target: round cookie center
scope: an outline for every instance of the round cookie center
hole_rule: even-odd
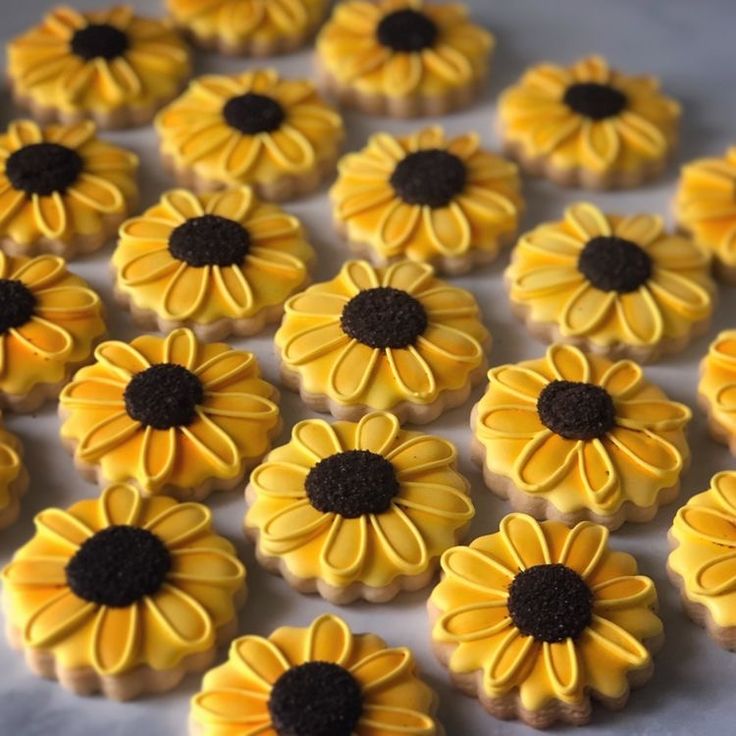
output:
[[[33,314],[36,304],[36,297],[20,280],[0,279],[0,334],[6,333],[9,329],[19,327],[28,322]]]
[[[515,626],[524,634],[542,642],[561,642],[569,638],[576,639],[590,625],[592,618],[593,596],[589,588],[577,572],[562,564],[540,564],[519,572],[510,584],[508,594],[508,609]]]
[[[242,263],[249,251],[251,240],[248,230],[236,221],[215,215],[206,215],[190,219],[177,227],[171,234],[169,240],[169,251],[173,257],[194,267],[203,267],[209,265],[230,266]]]
[[[407,204],[424,205],[434,208],[446,206],[452,199],[462,192],[466,184],[467,172],[464,163],[455,155],[443,150],[429,149],[411,153],[399,162],[390,178],[390,182],[397,195]]]
[[[125,525],[114,525],[99,531],[85,541],[70,560],[66,568],[67,581],[74,594],[87,601],[111,607],[127,607],[145,596],[155,594],[162,585],[171,567],[171,557],[166,545],[154,534],[142,528]]]
[[[362,690],[354,677],[344,668],[334,663],[314,661],[293,667],[282,674],[275,683],[271,691],[268,706],[274,727],[279,736],[350,736],[354,731],[363,710]]]
[[[401,9],[388,14],[379,22],[376,32],[376,37],[380,44],[397,52],[417,52],[433,46],[438,36],[438,29],[435,23],[423,13],[409,9]]]
[[[623,238],[612,236],[599,236],[590,240],[583,249],[578,260],[578,270],[597,288],[604,291],[615,291],[621,293],[633,292],[649,280],[652,273],[652,262],[650,256],[637,244]]]
[[[314,466],[307,475],[305,486],[311,506],[324,513],[335,513],[346,518],[357,518],[365,514],[379,514],[388,510],[392,500],[399,490],[399,485],[392,464],[380,455],[366,450],[350,450],[333,455],[323,459]]]
[[[549,383],[540,393],[537,403],[537,411],[540,419],[547,428],[566,439],[589,440],[601,437],[611,430],[615,423],[615,409],[612,398],[605,389],[597,385],[587,383],[555,380]]]
[[[153,366],[133,376],[126,388],[124,394],[126,410],[131,418],[155,429],[167,429],[191,424],[196,415],[196,406],[203,400],[204,390],[198,377],[182,366],[171,363],[161,363]]]
[[[419,301],[404,291],[388,287],[378,287],[362,291],[352,298],[344,308],[341,317],[341,327],[346,334],[364,344],[374,348],[404,348],[415,343],[417,339],[425,330],[428,324],[428,319],[425,309]]]
[[[129,40],[126,34],[114,26],[107,24],[91,24],[74,32],[71,41],[71,49],[74,54],[85,60],[100,58],[111,60],[120,56],[129,48]]]
[[[564,103],[576,113],[594,120],[600,120],[618,115],[626,106],[628,100],[623,92],[609,85],[594,83],[577,83],[568,87],[563,98]]]
[[[30,195],[48,196],[55,192],[64,193],[78,178],[83,169],[83,161],[77,152],[64,146],[52,143],[38,143],[25,146],[12,153],[6,161],[5,173],[13,187]]]
[[[272,132],[278,129],[285,119],[285,113],[282,107],[277,101],[270,97],[254,93],[247,93],[228,100],[223,109],[224,118],[229,126],[247,135]]]

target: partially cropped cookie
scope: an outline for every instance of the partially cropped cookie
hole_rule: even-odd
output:
[[[462,404],[468,397],[472,386],[482,381],[491,339],[480,318],[480,310],[472,294],[437,279],[430,266],[405,260],[384,268],[375,268],[364,261],[347,261],[335,278],[312,286],[287,301],[284,318],[274,338],[285,386],[299,391],[306,404],[317,411],[328,411],[338,418],[356,420],[373,409],[394,412],[402,422],[429,423],[447,409]]]
[[[368,257],[379,266],[405,258],[434,265],[438,271],[455,274],[470,271],[474,265],[496,259],[502,245],[510,240],[516,231],[523,205],[517,168],[514,164],[481,148],[478,134],[469,133],[448,139],[440,127],[429,127],[407,136],[395,137],[385,132],[371,136],[365,149],[342,157],[338,165],[339,177],[330,191],[335,224],[354,250]]]
[[[436,694],[419,676],[413,654],[405,647],[391,648],[375,634],[353,634],[346,622],[334,615],[325,614],[313,620],[307,628],[280,627],[267,638],[251,635],[241,637],[232,642],[227,661],[206,673],[200,691],[191,699],[190,734],[198,736],[220,736],[224,734],[324,736],[443,736],[444,730],[435,717],[438,701]]]
[[[164,338],[151,335],[140,336],[131,342],[110,341],[100,344],[95,352],[96,363],[79,370],[60,396],[61,436],[66,447],[74,454],[75,463],[84,476],[101,484],[132,481],[145,495],[165,494],[187,499],[202,499],[214,490],[231,490],[240,484],[246,470],[258,463],[270,447],[272,439],[280,430],[277,390],[261,378],[257,359],[252,353],[235,350],[223,343],[201,343],[189,329],[177,329]]]
[[[467,480],[456,471],[457,454],[453,445],[440,437],[401,430],[396,416],[386,412],[374,412],[363,417],[358,423],[338,422],[331,425],[320,419],[303,420],[294,427],[290,443],[274,449],[252,473],[245,495],[250,507],[245,518],[246,533],[257,543],[257,558],[267,569],[280,574],[301,593],[318,593],[334,603],[348,603],[360,598],[374,602],[386,602],[402,590],[415,590],[427,585],[435,574],[440,553],[458,541],[475,513]]]
[[[335,109],[327,104],[308,80],[281,79],[275,69],[263,69],[232,75],[207,75],[193,80],[185,92],[157,115],[155,124],[165,165],[172,170],[181,184],[205,191],[246,184],[252,186],[262,198],[273,200],[289,199],[313,191],[334,170],[344,136],[342,119]]]
[[[640,367],[628,360],[613,362],[569,346],[552,345],[543,358],[492,368],[488,375],[489,386],[472,412],[473,458],[482,466],[486,485],[496,494],[509,500],[514,508],[541,518],[559,519],[569,524],[588,519],[614,530],[626,521],[643,522],[652,519],[661,504],[671,502],[678,494],[681,476],[690,458],[684,429],[692,416],[688,406],[669,400],[662,390],[646,380]]]
[[[432,3],[421,0],[349,0],[338,5],[317,38],[317,56],[319,73],[325,87],[339,98],[342,103],[369,113],[405,117],[440,115],[469,104],[478,94],[489,73],[490,57],[495,45],[494,36],[469,20],[467,8],[457,3]]]
[[[549,63],[540,64],[527,70],[517,84],[507,89],[499,100],[499,121],[505,149],[518,160],[526,171],[544,176],[563,185],[600,189],[638,186],[662,173],[677,141],[680,112],[679,104],[661,92],[658,80],[651,76],[631,76],[611,68],[606,60],[599,56],[589,56],[568,67]]]
[[[625,216],[608,214],[590,203],[576,203],[565,211],[563,220],[540,225],[522,236],[514,250],[505,277],[513,311],[523,320],[534,335],[551,342],[568,342],[611,357],[630,357],[644,363],[683,349],[693,337],[706,331],[714,308],[715,286],[710,276],[710,254],[687,237],[667,233],[659,216],[647,214]]]
[[[89,117],[103,128],[122,128],[145,124],[151,120],[158,109],[178,94],[191,70],[191,62],[188,47],[168,22],[135,15],[132,6],[122,5],[102,10],[82,12],[67,6],[59,6],[51,10],[40,23],[8,43],[8,74],[15,102],[29,109],[39,120],[73,122]]]
[[[4,427],[0,421],[0,530],[11,525],[17,520],[20,512],[20,499],[26,491],[29,483],[29,476],[23,461],[23,447],[19,438]]]
[[[736,330],[727,330],[718,334],[710,345],[707,353],[700,363],[700,378],[698,386],[698,402],[707,413],[710,432],[716,440],[729,446],[732,453],[736,455]]]
[[[130,309],[136,322],[146,328],[157,328],[165,332],[184,326],[192,328],[201,339],[212,341],[232,335],[253,335],[281,317],[285,300],[306,285],[309,267],[315,252],[307,242],[299,221],[273,204],[262,203],[248,186],[200,196],[179,188],[164,193],[159,201],[141,215],[126,222],[120,229],[118,244],[111,261],[115,276],[115,291],[119,302]]]
[[[176,686],[188,672],[205,670],[214,659],[216,646],[229,640],[236,633],[236,610],[245,599],[245,571],[229,541],[213,532],[210,510],[197,503],[178,503],[167,497],[143,499],[135,488],[124,484],[106,487],[99,498],[80,501],[65,509],[47,508],[35,516],[35,535],[19,549],[2,572],[3,598],[9,644],[22,651],[31,670],[40,677],[58,680],[63,687],[81,696],[98,692],[117,700],[127,700],[143,694],[166,691]]]
[[[637,562],[631,555],[609,549],[606,528],[584,521],[571,528],[557,521],[538,522],[523,514],[510,514],[501,520],[499,532],[475,539],[469,546],[451,548],[442,557],[443,578],[431,594],[428,605],[435,653],[448,670],[455,685],[470,696],[477,697],[488,713],[505,720],[517,718],[538,729],[560,722],[581,726],[592,719],[592,699],[615,711],[625,707],[630,689],[644,684],[653,674],[652,654],[663,644],[663,624],[656,614],[657,595],[653,580],[637,573]]]

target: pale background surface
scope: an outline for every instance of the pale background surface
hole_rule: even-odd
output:
[[[494,2],[469,0],[477,19],[493,30],[499,40],[492,79],[484,98],[467,111],[441,120],[450,132],[479,131],[486,145],[496,149],[498,142],[491,125],[497,95],[530,64],[544,60],[568,61],[598,51],[625,70],[661,75],[667,91],[684,103],[681,160],[720,152],[735,141],[736,99],[734,88],[736,4],[731,0],[648,0],[579,0]],[[596,708],[592,726],[574,730],[574,734],[733,734],[733,695],[736,682],[736,655],[722,651],[679,611],[676,593],[665,577],[666,531],[676,508],[668,507],[648,526],[628,526],[614,535],[613,544],[636,554],[643,569],[658,585],[667,638],[652,681],[633,696],[626,710],[615,715]],[[19,655],[0,642],[0,735],[5,736],[105,736],[185,734],[189,697],[195,692],[201,677],[192,675],[174,693],[125,704],[110,703],[101,698],[79,699],[52,683],[38,680],[27,671]],[[427,678],[441,696],[440,716],[450,736],[534,733],[520,724],[498,722],[449,686],[446,674],[430,655],[425,607],[426,590],[379,607],[360,603],[339,611],[356,631],[373,630],[393,644],[411,645]],[[80,480],[57,438],[58,424],[53,404],[34,417],[8,417],[8,426],[23,439],[33,480],[18,523],[0,536],[0,565],[31,535],[33,514],[49,504],[65,506],[77,499],[97,494],[96,488]],[[248,567],[250,595],[238,631],[265,635],[280,624],[304,625],[323,610],[338,610],[316,597],[302,597],[258,567],[239,527],[245,504],[239,492],[211,499],[219,530],[233,539]],[[493,364],[537,357],[544,346],[525,335],[509,312],[500,276],[509,256],[505,253],[496,264],[455,282],[475,292],[494,337]],[[733,326],[734,289],[722,289],[716,325],[682,354],[646,371],[676,399],[694,405],[697,363],[717,329]],[[470,536],[496,531],[499,518],[510,509],[484,489],[479,474],[467,459],[469,403],[431,425],[431,431],[450,437],[460,448],[462,469],[470,478],[478,511]],[[319,255],[318,280],[332,276],[347,253],[331,226],[325,190],[286,208],[304,220]],[[696,410],[690,433],[694,462],[683,483],[685,497],[704,489],[714,472],[736,465],[725,450],[708,439],[702,414]],[[677,170],[674,165],[659,183],[631,192],[585,195],[613,212],[655,211],[668,215]],[[142,161],[143,204],[147,206],[172,182],[158,164],[156,137],[150,127],[108,136],[140,153]],[[113,305],[107,267],[110,248],[71,266],[101,292],[110,310],[110,334],[126,339],[138,334],[127,315]],[[525,226],[558,216],[565,205],[583,195],[540,181],[527,181],[525,186],[528,208]],[[37,21],[52,0],[0,0],[2,43]],[[369,134],[382,129],[407,133],[422,122],[397,122],[347,113],[348,149],[360,148]],[[237,344],[256,352],[270,381],[277,378],[269,333]],[[235,72],[259,63],[200,55],[197,71]],[[298,76],[310,68],[310,50],[273,61],[284,74]],[[295,395],[284,391],[285,440],[293,423],[309,415]],[[160,12],[159,0],[132,0],[140,11]],[[15,113],[3,95],[0,116],[3,127]],[[82,7],[106,6],[104,0],[81,0]]]

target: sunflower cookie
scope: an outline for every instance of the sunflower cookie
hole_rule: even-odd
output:
[[[385,268],[375,268],[364,261],[347,261],[334,279],[316,284],[286,301],[284,319],[274,338],[285,386],[300,392],[303,401],[316,411],[328,411],[340,419],[356,420],[372,409],[393,411],[402,422],[428,423],[448,409],[466,402],[472,387],[484,379],[491,339],[480,319],[480,310],[472,294],[435,278],[431,266],[402,260]]]
[[[340,102],[371,114],[387,114],[398,117],[437,116],[467,105],[477,96],[488,75],[495,39],[489,32],[471,22],[466,8],[459,4],[425,3],[421,0],[348,0],[337,5],[332,17],[323,28],[317,39],[318,72],[325,87],[339,98]]]
[[[326,13],[328,2],[323,0],[204,0],[167,0],[166,6],[176,25],[188,35],[198,47],[230,55],[268,56],[293,51],[304,45],[312,35]]]
[[[599,56],[590,56],[568,67],[546,63],[535,66],[525,72],[518,84],[506,90],[499,99],[499,120],[505,149],[531,173],[545,176],[562,185],[599,189],[605,188],[634,187],[661,174],[677,141],[680,105],[660,91],[658,81],[650,76],[629,76],[609,68],[608,62]]]
[[[43,129],[31,120],[15,120],[0,137],[0,247],[8,253],[30,255],[40,252],[52,252],[69,258],[97,250],[103,246],[134,207],[138,197],[136,182],[138,159],[135,154],[97,139],[95,124],[89,121],[68,125],[51,125]]]
[[[684,430],[692,415],[687,406],[669,400],[659,388],[646,381],[640,367],[627,359],[616,362],[584,353],[572,346],[552,345],[544,358],[494,368],[488,373],[489,387],[472,412],[473,458],[482,468],[487,487],[502,498],[508,498],[514,508],[541,518],[559,519],[570,524],[587,518],[614,530],[626,521],[643,522],[652,519],[661,504],[670,503],[678,494],[681,476],[690,458]]]
[[[159,108],[177,95],[192,70],[188,47],[168,22],[136,16],[131,6],[117,6],[104,10],[81,12],[67,6],[60,6],[50,10],[41,23],[8,43],[7,58],[8,75],[15,103],[30,110],[38,120],[74,122],[90,117],[102,128],[121,128],[142,125],[150,121]]]
[[[280,430],[277,390],[261,378],[256,356],[249,352],[234,350],[223,343],[202,344],[189,329],[177,329],[164,338],[144,334],[129,343],[108,340],[95,350],[96,363],[79,371],[60,395],[61,439],[74,456],[76,466],[85,477],[100,483],[131,481],[146,495],[165,494],[188,499],[202,499],[215,490],[231,490],[241,483],[246,470],[257,464],[270,447],[271,440]]]
[[[18,437],[7,430],[0,419],[0,529],[9,526],[17,520],[20,510],[20,497],[26,492],[29,482],[29,476],[22,459],[23,453],[23,447]]]
[[[693,161],[682,167],[675,203],[675,216],[679,227],[692,235],[697,242],[713,253],[716,274],[728,283],[736,284],[736,199],[733,194],[736,189],[736,147],[731,147],[722,158],[704,158]]]
[[[176,686],[188,672],[205,670],[214,658],[216,646],[230,640],[236,631],[236,609],[245,600],[245,571],[229,541],[213,532],[210,510],[197,503],[178,503],[168,497],[144,498],[130,485],[119,484],[106,487],[99,499],[78,501],[66,510],[49,507],[35,516],[35,536],[17,551],[9,565],[2,572],[3,596],[8,638],[13,647],[22,650],[29,668],[40,677],[59,680],[62,686],[82,696],[100,691],[107,697],[123,701],[145,693],[166,691]]]
[[[318,95],[310,81],[281,79],[274,69],[246,71],[235,76],[209,75],[195,79],[181,96],[158,114],[155,124],[160,140],[163,160],[182,185],[205,191],[248,184],[264,199],[284,200],[311,192],[334,170],[344,136],[341,116]]]
[[[689,239],[665,233],[661,218],[654,215],[638,214],[625,217],[606,214],[592,204],[578,202],[566,210],[562,221],[543,224],[522,236],[512,254],[511,263],[505,273],[512,309],[527,325],[533,334],[549,342],[568,342],[611,357],[631,357],[642,363],[684,349],[692,336],[706,332],[714,307],[715,287],[710,278],[709,254]]]
[[[477,697],[488,712],[501,719],[518,718],[539,729],[560,721],[581,726],[591,720],[591,698],[616,711],[626,705],[630,688],[640,686],[653,675],[652,653],[663,643],[663,626],[655,612],[658,598],[652,579],[638,574],[634,557],[608,548],[608,531],[599,525],[583,521],[571,529],[557,521],[538,522],[526,515],[511,513],[501,520],[499,531],[446,551],[442,558],[443,579],[432,592],[428,605],[432,627],[432,640],[437,657],[448,668],[454,684],[469,695]]]
[[[146,328],[157,328],[165,332],[181,326],[191,327],[201,339],[209,341],[226,338],[231,333],[240,336],[255,334],[282,316],[284,300],[305,286],[314,252],[306,240],[299,221],[274,205],[261,203],[248,186],[199,196],[182,189],[166,192],[157,203],[141,215],[128,221],[121,227],[118,244],[111,261],[115,276],[115,291],[118,302],[130,309],[136,322]]]
[[[518,171],[515,165],[482,149],[477,133],[468,133],[448,140],[440,127],[430,127],[408,136],[398,138],[386,133],[375,134],[362,151],[346,155],[338,164],[339,177],[330,192],[336,228],[347,238],[352,249],[368,257],[379,266],[405,258],[434,265],[440,271],[455,274],[467,272],[477,263],[489,262],[497,257],[502,244],[509,241],[516,231],[522,207]]]
[[[239,638],[232,642],[227,662],[209,671],[204,677],[201,690],[192,699],[190,715],[190,734],[198,736],[221,736],[232,733],[272,736],[283,734],[346,736],[392,736],[399,733],[408,736],[443,736],[444,730],[435,717],[438,699],[433,690],[420,679],[412,652],[405,647],[390,648],[375,634],[353,634],[344,620],[326,613],[304,628],[280,627],[267,638],[251,635]]]
[[[246,533],[257,543],[257,559],[269,570],[280,574],[301,593],[317,593],[334,603],[343,604],[361,598],[374,602],[386,602],[402,590],[415,590],[427,585],[435,573],[440,553],[460,540],[474,514],[468,483],[456,470],[457,451],[450,442],[435,436],[401,430],[397,419],[392,413],[376,412],[365,415],[358,423],[338,422],[331,425],[320,419],[304,420],[294,427],[290,443],[273,450],[251,474],[246,493],[249,508],[245,520]]]

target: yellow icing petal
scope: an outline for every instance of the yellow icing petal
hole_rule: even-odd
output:
[[[328,386],[332,395],[342,402],[350,402],[363,394],[367,387],[381,357],[381,351],[369,347],[353,338],[337,355],[330,370],[327,381]]]
[[[171,332],[165,339],[163,345],[162,358],[162,362],[167,363],[174,363],[180,365],[189,370],[193,368],[196,362],[199,349],[197,340],[193,332],[187,329],[178,329]]]
[[[602,442],[598,438],[583,443],[579,446],[578,467],[584,491],[590,496],[593,505],[607,510],[618,507],[620,500],[620,480],[610,456]]]
[[[533,148],[543,154],[549,154],[567,142],[570,138],[579,133],[582,124],[579,116],[569,115],[562,117],[549,119],[534,129],[531,134],[531,140]]]
[[[66,568],[70,558],[61,556],[34,556],[32,557],[15,559],[5,567],[0,575],[4,585],[32,588],[59,588],[67,585]]]
[[[654,270],[653,276],[648,283],[648,287],[654,296],[667,305],[673,307],[692,319],[701,319],[712,310],[712,301],[710,292],[691,279],[672,270],[659,267]]]
[[[536,371],[523,366],[505,365],[490,370],[488,376],[490,386],[489,390],[498,390],[524,402],[532,402],[536,405],[539,395],[549,382],[547,378]]]
[[[88,525],[69,513],[60,509],[48,508],[38,513],[34,518],[34,523],[38,534],[51,537],[55,543],[61,543],[75,549],[82,545],[94,532]]]
[[[353,646],[353,637],[348,626],[341,618],[328,614],[324,614],[313,621],[310,625],[304,641],[304,661],[326,661],[345,666],[351,657]]]
[[[275,498],[283,498],[302,499],[306,498],[305,481],[310,468],[294,463],[281,461],[262,463],[253,470],[249,479],[250,485],[260,494]]]
[[[594,205],[582,202],[574,204],[566,209],[564,215],[565,221],[581,239],[585,242],[599,236],[610,236],[612,232],[610,224],[607,218],[601,210]]]
[[[350,338],[340,328],[339,321],[335,319],[327,323],[307,328],[296,333],[285,342],[282,348],[282,357],[288,364],[296,366],[303,365],[317,358],[327,354],[333,352],[349,342]]]
[[[199,378],[206,392],[212,392],[227,386],[233,382],[245,378],[257,377],[259,372],[255,355],[248,352],[232,350],[223,350],[196,367],[193,371]]]
[[[457,456],[457,452],[454,446],[449,442],[440,438],[428,435],[416,435],[395,447],[385,456],[397,469],[398,479],[403,479],[453,464]]]
[[[417,53],[408,53],[396,52],[385,63],[383,71],[383,89],[385,94],[392,97],[401,97],[412,94],[421,83],[423,74],[422,56]]]
[[[437,394],[437,383],[431,368],[417,349],[412,346],[402,349],[385,348],[385,356],[395,380],[402,393],[417,400],[430,400]]]
[[[526,71],[523,78],[524,84],[538,89],[555,98],[563,96],[565,90],[573,81],[569,71],[560,66],[547,63],[542,63]]]
[[[196,409],[196,417],[189,425],[180,427],[179,430],[196,449],[201,455],[205,456],[215,469],[225,477],[234,477],[239,471],[242,464],[239,457],[238,449],[230,436],[204,413],[201,409]]]
[[[394,200],[395,196],[393,189],[388,186],[383,182],[378,182],[374,185],[361,189],[343,199],[337,203],[336,212],[342,219],[348,219]]]
[[[281,675],[291,667],[284,655],[272,642],[257,636],[244,636],[235,640],[230,646],[230,659],[244,676],[258,689],[270,692],[272,686]]]
[[[119,483],[108,486],[102,492],[99,502],[102,520],[105,526],[126,525],[138,525],[143,505],[140,493],[131,485]]]
[[[143,371],[150,367],[148,360],[135,348],[121,341],[108,341],[97,346],[94,354],[97,361],[105,366],[112,372],[114,376],[118,376],[127,381],[135,374]]]
[[[431,736],[436,733],[435,721],[429,716],[420,712],[407,708],[397,706],[373,705],[364,705],[357,727],[360,733],[369,733],[375,729],[374,733],[381,734],[406,734],[412,736]]]
[[[699,566],[692,574],[692,591],[697,594],[708,596],[718,596],[731,593],[736,589],[736,552],[733,551],[708,560]]]
[[[65,360],[70,356],[74,347],[74,338],[68,330],[47,319],[37,316],[32,316],[29,321],[17,328],[10,328],[6,337],[6,349],[15,342],[19,342],[33,355],[40,355],[44,360],[53,361]]]
[[[231,553],[215,549],[192,547],[171,551],[172,567],[167,576],[168,580],[176,582],[192,583],[223,588],[235,589],[239,587],[245,576],[245,568]]]
[[[583,159],[590,163],[591,167],[600,170],[606,170],[612,167],[619,155],[621,146],[618,133],[614,123],[608,120],[596,121],[587,121],[583,123],[581,134],[581,142]]]
[[[611,655],[629,667],[638,668],[644,668],[651,660],[651,656],[645,647],[635,638],[620,626],[594,613],[591,625],[583,632],[579,646],[584,647],[586,638],[590,638]]]
[[[224,726],[239,727],[246,730],[248,726],[266,727],[270,728],[270,714],[268,710],[268,695],[262,692],[253,692],[234,687],[208,690],[197,693],[192,700],[192,713],[195,721],[213,726]]]
[[[180,263],[171,256],[168,246],[160,247],[155,246],[150,250],[139,254],[128,261],[119,269],[118,274],[121,283],[130,287],[140,286],[153,283],[173,274],[180,268]]]
[[[422,287],[431,280],[434,272],[430,265],[404,260],[390,265],[384,272],[381,285],[387,287],[392,287],[412,294],[421,301],[422,291]]]
[[[467,522],[474,516],[475,510],[469,497],[464,493],[441,484],[422,481],[403,481],[400,486],[399,494],[394,498],[394,503],[402,509],[416,511],[455,521]]]
[[[415,525],[408,516],[394,504],[390,509],[382,514],[370,514],[370,521],[372,529],[385,554],[398,569],[404,574],[417,574],[426,569],[428,562],[428,553],[425,541]]]
[[[651,244],[661,236],[663,231],[663,221],[661,217],[656,215],[641,214],[637,214],[623,218],[614,228],[614,232],[616,236],[629,240],[641,246],[647,246]]]
[[[316,158],[314,146],[307,137],[293,126],[287,123],[283,123],[278,130],[262,137],[262,143],[264,147],[278,164],[288,171],[302,171],[312,166]]]
[[[656,477],[666,477],[681,470],[683,463],[682,455],[672,443],[648,430],[637,431],[622,427],[616,427],[606,435],[604,442],[610,443],[627,456],[632,461]]]
[[[399,254],[401,249],[414,234],[422,212],[422,208],[415,205],[409,205],[398,199],[387,207],[377,225],[377,233],[384,248],[389,252]]]
[[[168,583],[164,583],[156,593],[145,597],[143,601],[147,616],[154,620],[165,633],[178,644],[194,648],[203,648],[214,641],[214,627],[210,616],[202,605],[192,596],[180,589]]]
[[[460,546],[449,549],[442,554],[441,565],[446,576],[454,581],[459,581],[470,590],[481,594],[483,600],[506,601],[508,587],[516,573],[510,569],[486,550],[482,551],[473,547],[466,547]]]
[[[572,72],[576,79],[585,82],[591,81],[601,84],[606,84],[609,82],[611,73],[607,61],[602,57],[598,55],[593,55],[580,60],[572,66]]]
[[[340,441],[331,425],[320,419],[304,420],[296,424],[292,431],[292,440],[314,463],[343,451]]]
[[[140,645],[140,614],[138,602],[123,608],[101,607],[97,614],[92,632],[91,653],[91,662],[94,669],[99,673],[105,675],[115,675],[130,669],[137,654],[137,649]]]
[[[455,85],[467,83],[473,78],[473,69],[466,55],[444,42],[421,51],[421,57],[427,69],[443,79]]]
[[[575,570],[584,580],[591,577],[606,554],[609,535],[608,529],[599,524],[584,521],[576,524],[565,537],[564,545],[559,555],[559,562]]]
[[[47,648],[75,631],[88,622],[97,610],[99,605],[80,599],[67,588],[64,588],[58,595],[46,601],[30,615],[25,624],[22,631],[23,642],[27,646],[35,648]]]
[[[589,282],[585,281],[570,295],[560,315],[560,329],[563,335],[570,336],[578,336],[589,335],[597,330],[600,326],[606,320],[613,309],[618,296],[618,292],[612,291],[604,292],[592,286]]]
[[[575,642],[569,638],[564,641],[551,643],[543,642],[542,651],[545,667],[555,693],[559,699],[569,699],[577,695],[581,686],[582,675]]]
[[[127,411],[120,411],[108,415],[99,421],[83,434],[77,446],[76,453],[81,460],[88,463],[95,463],[109,451],[123,444],[141,430],[141,423],[130,418]]]
[[[13,189],[9,184],[0,194],[0,225],[4,225],[12,220],[17,213],[27,203],[25,192]]]
[[[92,410],[102,408],[123,410],[125,406],[124,397],[125,383],[114,379],[93,378],[95,379],[83,379],[71,382],[65,386],[60,395],[61,404],[67,409],[81,409]]]
[[[335,515],[321,551],[319,560],[328,575],[338,578],[346,578],[357,575],[365,563],[368,546],[368,519],[364,516],[353,518],[345,518]]]
[[[296,295],[287,301],[285,307],[285,312],[303,317],[317,318],[326,316],[339,317],[349,300],[348,298],[338,294],[320,293],[312,291],[307,291]]]
[[[479,309],[474,297],[470,292],[452,287],[440,286],[421,291],[420,296],[422,305],[425,309],[432,323],[440,323],[445,318],[450,318],[472,316],[478,316]]]
[[[99,176],[88,173],[82,173],[75,182],[68,190],[68,195],[73,199],[78,200],[92,209],[105,214],[119,213],[125,209],[125,200],[119,187]]]
[[[57,281],[66,273],[66,265],[63,259],[57,256],[47,255],[42,255],[37,257],[29,259],[21,264],[13,273],[12,278],[20,280],[35,291],[45,288]]]
[[[537,656],[539,645],[532,637],[522,635],[516,628],[512,628],[496,646],[489,659],[484,674],[484,687],[490,692],[505,692],[513,686],[522,671],[526,668],[529,661]]]
[[[75,286],[59,286],[33,291],[37,301],[34,313],[46,320],[53,319],[77,319],[94,314],[101,304],[99,296],[91,289]]]
[[[582,275],[574,266],[565,264],[536,267],[527,271],[519,272],[509,271],[512,292],[515,299],[529,301],[540,298],[572,291],[572,296],[577,296],[589,286]]]
[[[675,402],[664,400],[656,400],[640,399],[638,400],[620,400],[616,402],[616,425],[635,429],[648,429],[658,431],[664,431],[681,428],[691,419],[692,413],[687,406]]]
[[[552,562],[547,541],[542,528],[538,522],[531,517],[520,513],[510,513],[502,519],[499,526],[499,531],[509,551],[521,570],[540,564],[548,564]]]
[[[567,345],[552,345],[547,349],[546,356],[547,360],[557,379],[575,382],[589,382],[591,373],[590,360],[579,348]]]
[[[719,504],[730,514],[736,515],[736,478],[732,473],[726,472],[720,472],[713,476],[711,480],[711,488]]]
[[[719,510],[686,505],[678,511],[675,521],[675,526],[700,540],[725,547],[736,547],[736,519],[729,513],[725,513]]]
[[[528,406],[509,404],[501,404],[490,408],[479,415],[479,428],[485,436],[491,436],[501,439],[515,439],[532,438],[545,429],[535,408]]]
[[[471,245],[471,233],[469,221],[462,209],[456,202],[452,202],[449,206],[436,208],[422,207],[422,214],[425,227],[432,242],[439,252],[447,256],[457,255],[465,252]]]
[[[510,617],[505,599],[477,602],[454,608],[443,614],[437,621],[433,630],[433,636],[445,641],[463,643],[483,640],[495,636],[513,625]]]
[[[383,649],[369,654],[349,668],[350,672],[360,685],[364,697],[371,692],[384,688],[406,675],[412,669],[412,656],[410,650],[404,646],[399,648]]]
[[[39,126],[34,121],[28,120],[18,120],[10,123],[7,132],[10,141],[16,150],[26,146],[41,143],[44,138],[43,134]]]
[[[624,140],[641,154],[648,158],[658,158],[664,155],[668,147],[668,143],[659,128],[636,113],[629,111],[625,111],[617,118],[616,125],[619,133]]]
[[[500,224],[517,217],[518,208],[509,197],[479,185],[467,184],[462,194],[457,197],[457,202],[466,215],[483,217],[487,221]]]
[[[206,394],[205,401],[202,409],[205,414],[215,417],[221,416],[246,420],[257,420],[270,418],[275,420],[278,414],[278,406],[271,401],[255,394],[239,392],[229,392],[225,391],[212,394]]]
[[[652,580],[646,577],[633,575],[611,578],[595,585],[591,588],[594,598],[594,611],[613,611],[643,606],[648,607],[656,600],[656,592]]]
[[[307,498],[296,502],[274,514],[262,527],[261,532],[264,542],[268,544],[278,544],[281,551],[285,552],[298,547],[324,529],[330,524],[334,515],[321,512],[313,507]]]
[[[515,483],[524,490],[531,493],[548,491],[569,474],[578,459],[579,441],[568,440],[546,429],[538,434],[526,444],[515,460],[513,466],[513,475]]]
[[[619,294],[615,303],[616,311],[626,338],[635,344],[650,345],[660,340],[664,331],[664,319],[661,310],[653,296],[650,288],[654,282],[650,280],[647,285],[642,285],[637,291]]]
[[[585,240],[565,232],[560,231],[554,227],[541,226],[522,236],[518,243],[517,248],[545,257],[550,256],[568,262],[573,258],[576,264],[581,251],[585,244]]]
[[[388,412],[371,412],[361,418],[357,426],[355,438],[356,449],[370,451],[377,454],[386,455],[395,444],[400,432],[400,425],[395,415]]]
[[[685,238],[668,236],[660,238],[648,246],[647,252],[655,263],[669,269],[675,271],[704,268],[708,266],[710,260],[707,251],[700,247],[696,243]]]
[[[160,538],[165,542],[168,549],[173,550],[200,536],[211,528],[212,520],[211,512],[201,504],[185,502],[170,505],[147,522],[143,527]]]
[[[644,375],[641,367],[637,364],[630,360],[622,360],[614,363],[606,369],[599,382],[600,386],[606,389],[607,392],[617,399],[622,400],[626,399],[635,393],[642,385],[644,381]]]
[[[164,484],[169,477],[174,467],[176,460],[177,437],[176,428],[172,427],[163,431],[150,426],[146,426],[144,432],[140,453],[138,470],[139,476],[145,480],[144,487],[148,490],[157,488]]]
[[[39,229],[43,235],[52,240],[61,238],[67,229],[68,221],[66,207],[60,192],[54,192],[48,196],[32,195],[32,206],[34,217]]]

